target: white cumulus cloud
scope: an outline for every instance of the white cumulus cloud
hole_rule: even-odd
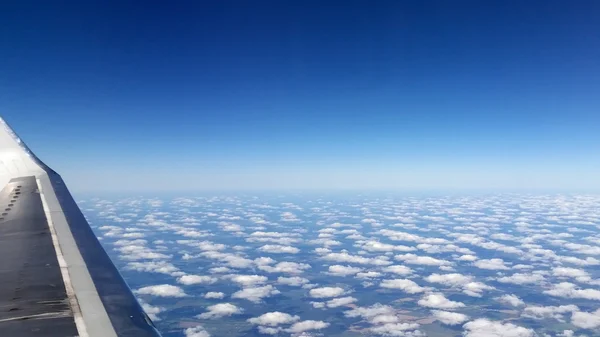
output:
[[[257,303],[261,301],[264,298],[279,294],[280,293],[276,288],[271,285],[265,285],[267,286],[258,287],[246,288],[232,294],[231,298],[236,298],[245,299]]]
[[[468,320],[468,316],[460,313],[438,310],[432,310],[433,317],[444,324],[451,325],[456,325],[461,324]]]
[[[511,305],[515,307],[521,306],[525,305],[524,301],[522,300],[517,296],[513,294],[508,294],[495,298],[495,300],[502,303]]]
[[[280,245],[265,245],[259,248],[259,250],[263,252],[281,254],[296,254],[300,251],[298,248],[290,246]]]
[[[380,283],[380,287],[384,288],[393,289],[398,289],[402,290],[407,293],[412,294],[424,292],[426,289],[420,286],[412,280],[404,279],[393,279],[391,280],[384,280]]]
[[[343,288],[339,287],[323,287],[319,288],[315,288],[309,291],[309,295],[314,298],[324,298],[337,297],[346,293],[346,292]]]
[[[575,312],[572,314],[571,323],[576,326],[585,329],[596,329],[600,328],[600,309],[590,313],[586,312]]]
[[[187,328],[184,331],[185,337],[210,337],[210,335],[202,326],[198,325],[198,326]]]
[[[552,296],[570,298],[576,298],[594,300],[600,300],[600,290],[592,289],[581,289],[572,283],[566,282],[562,282],[554,286],[551,290],[544,291],[544,293]]]
[[[481,269],[492,270],[506,270],[510,269],[510,268],[506,266],[504,261],[502,259],[496,258],[492,258],[494,259],[485,259],[479,260],[473,263],[474,266]]]
[[[222,292],[207,292],[204,296],[204,298],[209,299],[221,299],[225,297],[225,294]]]
[[[329,274],[337,276],[345,276],[357,274],[358,272],[362,271],[362,268],[348,266],[338,265],[331,265],[333,266],[329,266],[328,271]]]
[[[230,303],[221,303],[213,305],[207,307],[208,311],[202,314],[198,315],[198,318],[207,319],[212,319],[224,317],[242,313],[243,311],[242,309]]]
[[[248,319],[247,321],[251,323],[256,325],[267,326],[277,326],[283,324],[289,324],[299,321],[300,317],[295,315],[293,316],[289,314],[281,312],[276,311],[274,312],[269,312],[262,315],[258,317]]]
[[[447,298],[441,293],[431,293],[433,294],[428,294],[418,301],[418,304],[425,307],[437,309],[454,309],[458,308],[465,307],[465,303],[454,301],[452,301]]]
[[[535,332],[531,329],[526,328],[509,323],[505,323],[493,321],[486,319],[477,319],[464,324],[463,326],[465,330],[464,337],[532,337],[536,336]]]
[[[181,284],[187,285],[202,284],[210,284],[215,283],[218,279],[214,277],[197,275],[183,275],[177,279],[177,282]]]
[[[330,324],[326,322],[322,321],[310,320],[305,320],[307,321],[303,321],[295,323],[289,328],[285,330],[290,333],[297,334],[307,331],[314,330],[318,330],[323,329],[329,326]]]
[[[179,287],[171,285],[165,284],[160,285],[156,285],[144,287],[136,290],[135,291],[136,294],[149,295],[160,297],[184,297],[188,295]]]

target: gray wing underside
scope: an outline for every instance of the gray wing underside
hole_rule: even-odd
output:
[[[100,244],[60,176],[37,158],[16,135],[8,125],[0,118],[0,221],[0,336],[80,336],[84,337],[127,336],[160,336],[114,265]]]

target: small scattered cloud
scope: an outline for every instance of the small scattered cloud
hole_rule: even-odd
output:
[[[267,326],[276,326],[284,324],[291,324],[300,320],[300,317],[298,316],[276,311],[277,312],[269,312],[257,317],[248,319],[247,321],[252,324],[256,325]]]
[[[533,337],[537,335],[534,330],[526,328],[510,323],[505,323],[483,319],[477,319],[463,325],[465,332],[463,333],[464,337],[484,337],[488,336],[509,337]]]
[[[221,303],[213,305],[207,307],[207,312],[201,314],[196,317],[204,319],[214,319],[237,314],[241,314],[244,310],[230,303]]]
[[[177,282],[181,284],[187,285],[204,284],[210,284],[215,283],[218,279],[214,277],[209,276],[193,275],[183,275],[177,279]]]
[[[433,293],[431,294],[427,294],[421,298],[418,302],[419,305],[425,307],[436,309],[455,309],[465,307],[465,303],[450,300],[445,297],[443,293]]]
[[[481,269],[492,270],[506,270],[511,269],[505,265],[505,261],[501,259],[497,258],[492,258],[494,259],[485,259],[479,260],[473,263],[474,266]]]
[[[225,294],[222,292],[207,292],[203,297],[207,299],[221,299],[225,297]]]
[[[468,316],[460,313],[438,310],[432,310],[432,314],[435,319],[447,325],[456,325],[461,324],[468,320],[469,318]]]
[[[510,305],[516,307],[525,305],[524,301],[522,300],[517,296],[513,294],[506,294],[495,298],[498,302]]]
[[[340,287],[322,287],[320,288],[316,288],[312,289],[309,291],[309,295],[314,298],[324,298],[337,297],[346,293],[346,290]]]
[[[181,287],[165,284],[160,285],[156,285],[143,287],[133,291],[137,294],[144,295],[150,295],[158,297],[183,297],[188,296]]]
[[[271,285],[265,285],[267,286],[257,287],[245,288],[232,294],[231,298],[245,299],[256,303],[261,302],[263,298],[265,298],[280,294],[280,291]]]
[[[404,279],[392,279],[390,280],[383,280],[380,284],[380,288],[395,289],[399,289],[409,294],[414,294],[423,292],[427,289],[420,286],[412,280]]]
[[[198,325],[197,326],[184,329],[184,333],[185,337],[209,337],[211,336],[202,326]]]

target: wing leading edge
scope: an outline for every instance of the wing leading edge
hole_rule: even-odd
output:
[[[0,210],[4,210],[0,216],[0,308],[0,336],[32,336],[131,337],[135,336],[156,337],[160,335],[137,301],[130,289],[100,244],[60,176],[36,157],[0,117]]]

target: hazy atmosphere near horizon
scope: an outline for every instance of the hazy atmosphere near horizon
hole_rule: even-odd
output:
[[[35,154],[62,176],[100,241],[163,337],[256,336],[299,337],[325,336],[472,337],[591,337],[600,335],[600,53],[600,2],[596,1],[307,1],[20,1],[0,3],[0,114]]]

